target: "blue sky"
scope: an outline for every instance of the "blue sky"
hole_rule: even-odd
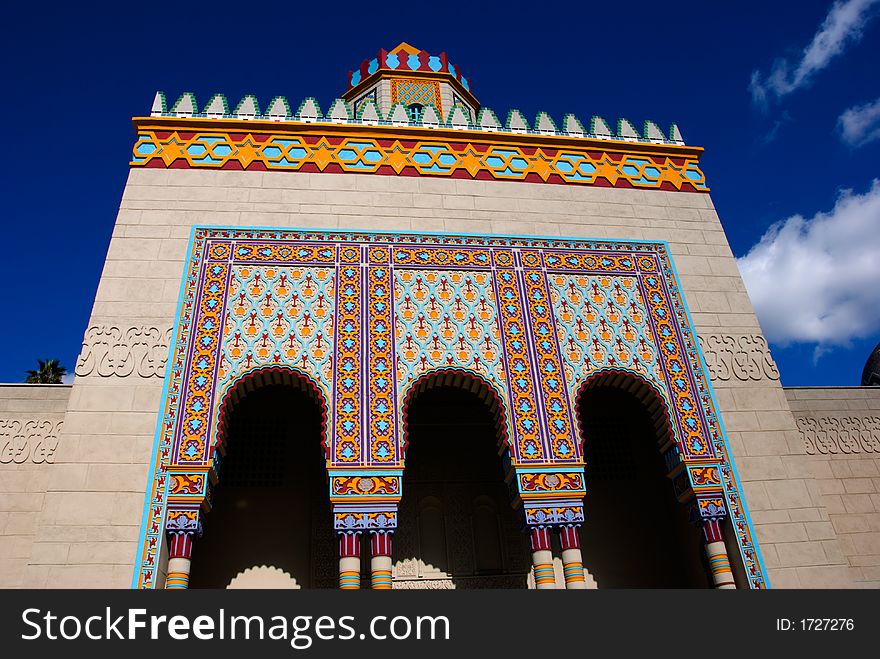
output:
[[[19,382],[40,357],[58,358],[72,371],[88,319],[125,180],[134,133],[129,117],[148,113],[155,90],[162,89],[171,100],[189,90],[203,103],[215,92],[225,93],[232,104],[250,92],[265,105],[274,95],[286,95],[295,108],[305,96],[316,96],[323,109],[346,89],[346,73],[380,50],[404,40],[431,53],[445,51],[470,79],[477,98],[503,119],[512,106],[531,118],[543,110],[558,120],[571,111],[585,122],[591,115],[680,125],[686,142],[706,147],[702,165],[732,248],[740,263],[786,385],[857,385],[867,355],[880,338],[880,184],[880,48],[880,0],[788,2],[729,3],[406,3],[393,12],[362,3],[283,3],[254,6],[217,2],[195,5],[144,6],[14,3],[5,10],[2,48],[6,158],[2,159],[4,252],[1,264],[7,320],[0,330],[0,382]]]

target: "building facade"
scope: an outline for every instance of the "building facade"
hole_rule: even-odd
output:
[[[784,389],[734,262],[699,163],[702,148],[686,145],[678,129],[593,118],[587,125],[569,114],[558,125],[544,112],[531,123],[514,109],[503,124],[471,91],[470,82],[444,54],[435,56],[403,43],[368,60],[349,76],[349,89],[323,113],[313,98],[296,107],[276,96],[263,111],[251,95],[232,109],[221,94],[202,105],[185,93],[170,107],[158,93],[150,116],[137,117],[131,168],[72,386],[0,387],[2,504],[0,584],[5,587],[339,587],[343,588],[860,587],[880,585],[880,388]]]

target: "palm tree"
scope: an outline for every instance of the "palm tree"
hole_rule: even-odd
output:
[[[67,374],[67,369],[60,364],[59,360],[38,360],[39,370],[29,370],[25,382],[32,384],[61,384],[63,376]]]

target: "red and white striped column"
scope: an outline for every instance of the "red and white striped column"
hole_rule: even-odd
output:
[[[191,530],[175,530],[168,531],[169,551],[169,560],[165,585],[165,589],[188,589],[191,566],[191,556],[195,532]]]
[[[736,587],[728,555],[724,541],[721,526],[724,518],[719,519],[703,519],[701,524],[705,540],[705,546],[712,578],[716,589],[735,589]]]
[[[560,543],[562,550],[563,573],[566,589],[587,589],[582,556],[579,540],[578,526],[562,526],[560,530]]]
[[[340,589],[360,589],[361,572],[360,531],[357,532],[343,532],[339,533],[339,585]]]
[[[392,534],[387,530],[371,531],[370,536],[371,562],[371,588],[381,590],[392,589],[392,559],[391,555],[392,543]]]
[[[530,532],[534,578],[537,589],[556,589],[556,584],[551,545],[550,529],[546,527],[531,527]]]

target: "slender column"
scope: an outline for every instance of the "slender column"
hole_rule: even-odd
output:
[[[392,589],[392,562],[391,553],[392,541],[391,532],[387,530],[372,531],[370,535],[371,559],[371,589]]]
[[[708,558],[711,573],[716,589],[735,589],[736,587],[721,529],[723,518],[719,519],[703,519],[701,524],[705,540],[705,548]]]
[[[191,530],[168,530],[169,548],[169,558],[165,589],[188,589],[191,564],[191,556],[195,532]]]
[[[356,532],[343,532],[339,534],[339,551],[340,555],[339,564],[339,585],[340,589],[359,589],[361,578],[360,535],[360,531]]]
[[[586,589],[586,582],[577,526],[563,526],[560,530],[560,542],[562,549],[563,572],[565,581],[566,589]]]
[[[537,589],[556,589],[555,578],[549,528],[543,527],[531,527],[530,535],[534,576]]]

